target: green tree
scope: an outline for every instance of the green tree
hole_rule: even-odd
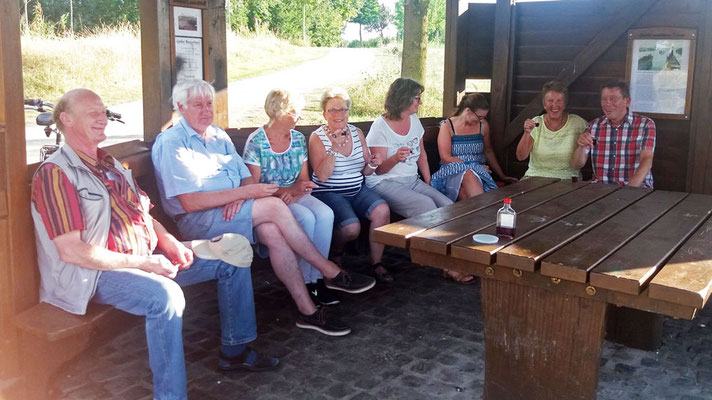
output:
[[[88,28],[92,28],[103,25],[116,25],[122,23],[138,24],[139,20],[139,0],[30,0],[41,5],[44,12],[44,17],[46,21],[57,24],[66,19],[65,15],[69,15],[72,8],[73,10],[73,20],[69,22],[69,26],[73,25],[77,31]]]
[[[359,24],[359,41],[363,44],[362,35],[362,30],[364,26],[370,27],[378,23],[380,15],[380,9],[381,7],[378,0],[364,0],[362,5],[359,10],[357,16],[351,21]]]
[[[443,42],[445,37],[446,7],[446,0],[430,0],[428,8],[427,20],[427,29],[429,41]],[[395,7],[395,13],[393,22],[397,29],[397,37],[401,39],[403,38],[404,21],[404,0],[397,0]]]
[[[378,19],[375,23],[366,28],[371,31],[377,31],[380,33],[381,39],[384,39],[383,31],[393,22],[393,15],[388,8],[381,4],[379,4],[379,14]]]
[[[414,79],[423,84],[425,79],[425,69],[427,50],[427,17],[429,4],[429,0],[406,0],[404,7],[403,40],[403,48],[401,70],[401,76]]]

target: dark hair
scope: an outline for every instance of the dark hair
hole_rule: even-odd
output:
[[[466,108],[474,112],[478,109],[485,110],[489,110],[489,105],[486,99],[483,94],[477,93],[471,93],[464,96],[460,101],[456,109],[451,116],[457,116],[462,114]]]
[[[556,80],[552,80],[547,82],[542,86],[541,92],[542,101],[543,103],[544,98],[547,93],[551,91],[555,92],[560,93],[564,96],[564,102],[565,106],[568,105],[568,101],[569,97],[567,86],[561,82]]]
[[[621,80],[612,80],[604,83],[601,87],[601,91],[604,89],[611,89],[618,88],[624,98],[630,98],[630,90],[628,85],[625,81]]]
[[[388,119],[395,120],[400,118],[400,114],[410,106],[416,96],[422,94],[424,90],[424,86],[412,79],[408,78],[397,78],[390,86],[386,98],[384,106],[385,111],[384,116]]]

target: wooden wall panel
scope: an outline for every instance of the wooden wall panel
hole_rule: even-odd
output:
[[[26,182],[26,155],[24,130],[23,93],[18,1],[2,1],[0,7],[0,194],[3,198],[1,203],[0,231],[0,339],[0,383],[5,377],[17,375],[17,339],[13,323],[15,314],[36,302],[37,292],[35,253],[32,226],[29,211],[29,192]]]
[[[514,23],[513,74],[509,85],[511,105],[509,111],[511,121],[537,96],[543,83],[553,78],[586,47],[593,38],[619,16],[622,8],[631,4],[626,0],[611,0],[604,2],[593,0],[566,0],[555,2],[517,3]],[[692,153],[690,136],[691,121],[667,119],[657,119],[657,144],[653,172],[656,189],[685,190],[687,181],[688,157],[692,157],[689,168],[695,165],[700,173],[687,185],[712,190],[712,179],[704,178],[712,167],[712,156],[707,155],[710,151]],[[599,98],[600,86],[609,79],[624,79],[627,54],[627,34],[622,34],[593,64],[570,85],[569,111],[589,120],[602,115]],[[703,0],[649,0],[640,4],[653,6],[629,28],[669,27],[691,28],[712,37],[710,2]],[[698,101],[707,103],[707,111],[712,100],[708,94],[711,90],[710,67],[703,67],[703,63],[710,64],[709,58],[712,54],[709,50],[705,53],[703,47],[712,47],[712,39],[698,41],[698,59],[695,80],[708,80],[705,85],[696,85]],[[518,162],[513,154],[518,142],[518,137],[505,148],[505,167],[511,175],[526,171],[526,162]],[[704,133],[697,133],[695,142],[706,149],[712,147],[709,129]],[[480,59],[488,54],[474,47],[468,59]],[[691,119],[703,118],[703,105]],[[712,122],[703,123],[696,126],[709,126]]]

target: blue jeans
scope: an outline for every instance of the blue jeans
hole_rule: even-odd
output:
[[[108,304],[131,314],[145,316],[145,326],[149,355],[149,362],[153,375],[154,399],[187,399],[186,378],[182,333],[182,316],[185,306],[185,301],[181,287],[210,280],[217,279],[221,332],[221,344],[226,345],[236,345],[253,341],[257,336],[251,273],[250,268],[238,268],[218,260],[208,260],[196,258],[190,269],[179,272],[174,280],[138,269],[123,269],[101,272],[93,301],[103,304]]]
[[[321,255],[327,259],[331,243],[334,218],[334,214],[330,207],[320,201],[311,195],[308,194],[301,197],[298,201],[291,204],[288,207],[295,218],[305,231]],[[300,257],[299,264],[305,283],[314,283],[323,276],[317,269]]]
[[[359,222],[359,218],[368,218],[374,209],[379,205],[385,203],[385,200],[380,197],[376,192],[364,185],[360,189],[358,193],[352,196],[345,196],[331,192],[319,192],[313,196],[320,200],[332,209],[334,213],[335,225],[339,230],[355,222]]]

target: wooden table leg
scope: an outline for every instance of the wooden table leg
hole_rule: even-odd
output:
[[[492,279],[483,279],[481,292],[485,333],[485,400],[544,399],[595,399],[597,386],[601,346],[605,324],[607,303],[579,297],[567,296],[549,291]]]

